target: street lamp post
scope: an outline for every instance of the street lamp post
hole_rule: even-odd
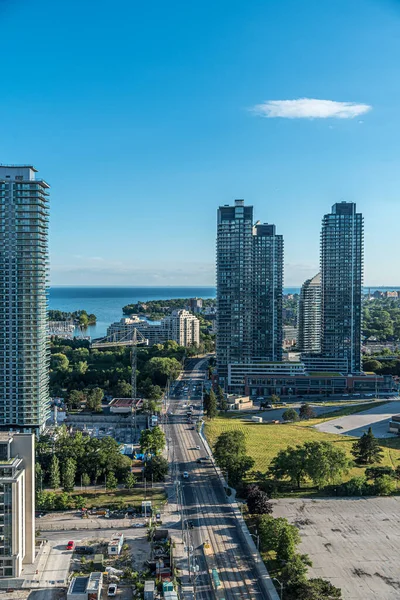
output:
[[[260,536],[258,534],[254,534],[250,533],[250,537],[251,536],[256,539],[256,544],[258,552],[259,550],[259,544]]]
[[[279,580],[275,577],[272,577],[272,579],[276,581],[280,587],[280,600],[283,600],[283,592],[284,584]]]

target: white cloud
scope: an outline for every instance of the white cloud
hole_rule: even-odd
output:
[[[311,119],[316,118],[329,118],[350,119],[366,113],[372,109],[371,105],[348,102],[341,102],[308,98],[301,98],[294,100],[271,100],[254,106],[250,110],[257,115],[268,118],[307,118]]]

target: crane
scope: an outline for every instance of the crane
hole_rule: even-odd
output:
[[[136,378],[137,356],[137,346],[140,344],[148,345],[148,341],[139,330],[132,326],[125,335],[121,336],[119,332],[113,334],[92,342],[91,347],[94,348],[106,348],[118,346],[132,346],[131,357],[131,365],[132,369],[131,380],[131,388],[132,386],[131,398],[136,400],[137,392]]]

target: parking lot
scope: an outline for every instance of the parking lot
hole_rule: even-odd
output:
[[[342,417],[316,425],[316,428],[322,432],[329,433],[343,434],[355,437],[359,437],[371,427],[374,435],[379,438],[383,438],[396,437],[396,434],[389,433],[388,428],[392,416],[400,413],[400,401],[388,401],[385,405],[372,407],[371,409],[358,414]]]
[[[343,600],[398,600],[400,596],[400,567],[398,559],[400,551],[400,497],[382,498],[310,499],[283,499],[274,501],[274,517],[287,517],[291,523],[298,525],[302,541],[298,551],[309,554],[314,566],[309,571],[309,576],[329,579],[334,585],[342,589]]]

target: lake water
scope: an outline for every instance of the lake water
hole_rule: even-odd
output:
[[[108,325],[123,318],[122,307],[130,303],[143,302],[151,300],[164,300],[178,298],[200,297],[205,298],[214,298],[216,294],[216,287],[93,287],[52,286],[49,292],[49,308],[68,312],[72,312],[82,309],[97,316],[97,325],[88,328],[88,334],[93,338],[105,336]],[[296,287],[284,288],[284,294],[299,293],[300,288]],[[372,292],[376,289],[400,289],[395,287],[389,288],[370,288]]]

